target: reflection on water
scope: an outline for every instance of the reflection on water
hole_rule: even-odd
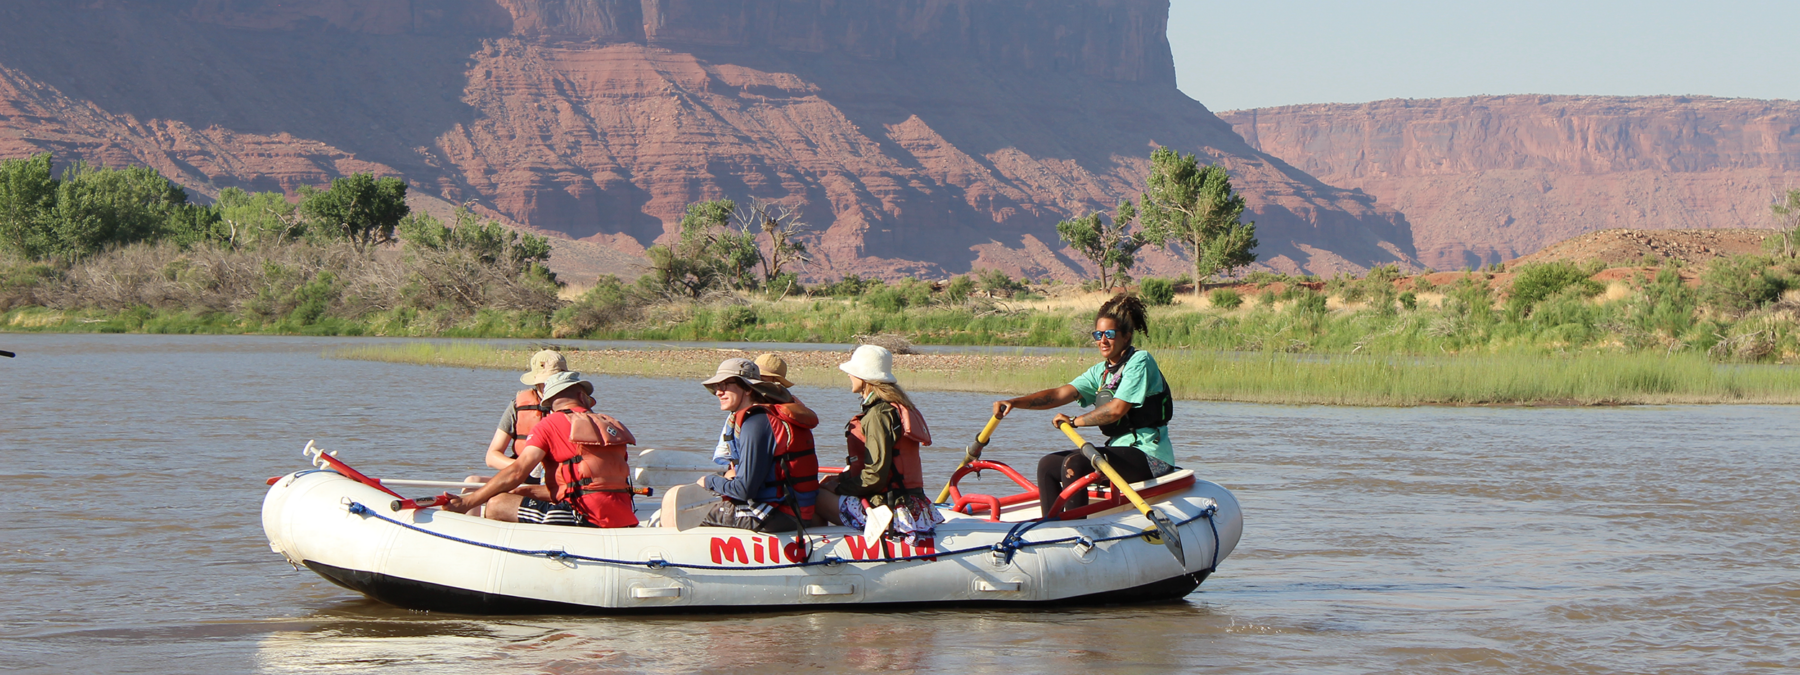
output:
[[[318,353],[347,341],[303,338],[7,335],[3,346],[22,356],[0,365],[0,431],[10,460],[0,467],[0,576],[9,600],[0,606],[0,669],[23,672],[366,672],[384,669],[443,672],[560,672],[866,670],[1065,672],[1098,669],[1347,672],[1709,672],[1800,666],[1800,625],[1791,618],[1800,592],[1791,564],[1800,550],[1799,417],[1792,408],[1464,409],[1362,409],[1182,403],[1175,426],[1180,462],[1235,490],[1246,512],[1244,541],[1201,591],[1176,604],[1053,611],[950,610],[631,617],[459,617],[405,611],[368,601],[287,564],[268,550],[258,522],[263,479],[301,467],[299,448],[311,438],[378,476],[456,478],[480,468],[480,452],[516,382],[511,373],[325,360]],[[599,377],[603,403],[650,446],[701,450],[719,425],[714,403],[696,383]],[[987,415],[989,396],[925,393],[917,396],[942,444],[925,457],[928,474],[944,477]],[[1022,467],[1064,443],[1043,414],[1021,413],[1001,426],[987,456]],[[856,400],[841,391],[803,387],[799,393],[828,420],[848,419]]]

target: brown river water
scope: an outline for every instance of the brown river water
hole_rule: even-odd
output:
[[[258,520],[265,479],[305,467],[299,449],[311,438],[374,476],[455,479],[475,471],[501,407],[518,385],[513,373],[322,359],[345,338],[0,335],[0,348],[21,353],[0,363],[0,584],[0,671],[143,673],[332,672],[761,672],[857,670],[943,672],[1307,672],[1726,673],[1800,668],[1800,410],[1788,407],[1484,408],[1373,409],[1179,403],[1174,429],[1180,463],[1234,490],[1246,513],[1243,542],[1199,591],[1174,604],[1055,610],[851,611],[615,618],[541,616],[489,618],[411,612],[375,603],[290,566],[269,550]],[[604,404],[651,447],[706,449],[721,420],[714,401],[692,382],[601,377]],[[927,452],[927,473],[943,478],[986,417],[992,396],[926,392],[916,395],[941,445]],[[987,456],[1024,468],[1064,443],[1043,413],[1021,413],[1001,425]],[[856,400],[840,390],[802,388],[799,393],[829,420],[849,417]]]

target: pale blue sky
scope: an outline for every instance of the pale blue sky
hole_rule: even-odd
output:
[[[1800,0],[1633,0],[1517,0],[1477,3],[1448,0],[1248,0],[1173,0],[1170,30],[1180,89],[1215,111],[1305,103],[1360,102],[1392,98],[1432,98],[1492,94],[1703,95],[1800,100]]]

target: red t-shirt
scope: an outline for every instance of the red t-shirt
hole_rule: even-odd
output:
[[[639,523],[635,516],[632,495],[624,492],[600,492],[583,495],[575,500],[573,507],[593,524],[603,528],[634,527]],[[550,413],[534,427],[531,434],[522,445],[543,448],[550,455],[550,466],[546,467],[546,478],[555,476],[555,465],[579,455],[579,447],[570,440],[571,426],[567,414]],[[575,407],[576,412],[587,412],[587,408]]]

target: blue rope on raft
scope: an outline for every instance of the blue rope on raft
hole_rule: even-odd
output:
[[[566,560],[656,569],[669,568],[704,570],[768,570],[840,565],[850,561],[834,556],[828,556],[822,560],[757,566],[731,566],[668,562],[660,560],[639,561],[604,558],[569,553],[561,550],[537,550],[513,548],[454,536],[427,529],[386,516],[358,502],[351,501],[347,508],[351,514],[378,519],[400,527],[455,542],[487,549],[560,561]],[[998,544],[869,561],[853,561],[888,563],[935,559],[981,552],[992,552],[1010,564],[1014,553],[1025,548],[1066,543],[1093,545],[1143,536],[1148,531],[1097,539],[1078,536],[1042,541],[1024,541],[1022,535],[1046,520],[1017,523]],[[1217,511],[1217,505],[1207,507],[1194,517],[1177,523],[1178,527],[1203,519],[1208,520],[1214,543],[1211,567],[1204,571],[1210,573],[1216,570],[1218,559],[1219,537],[1213,516]]]

